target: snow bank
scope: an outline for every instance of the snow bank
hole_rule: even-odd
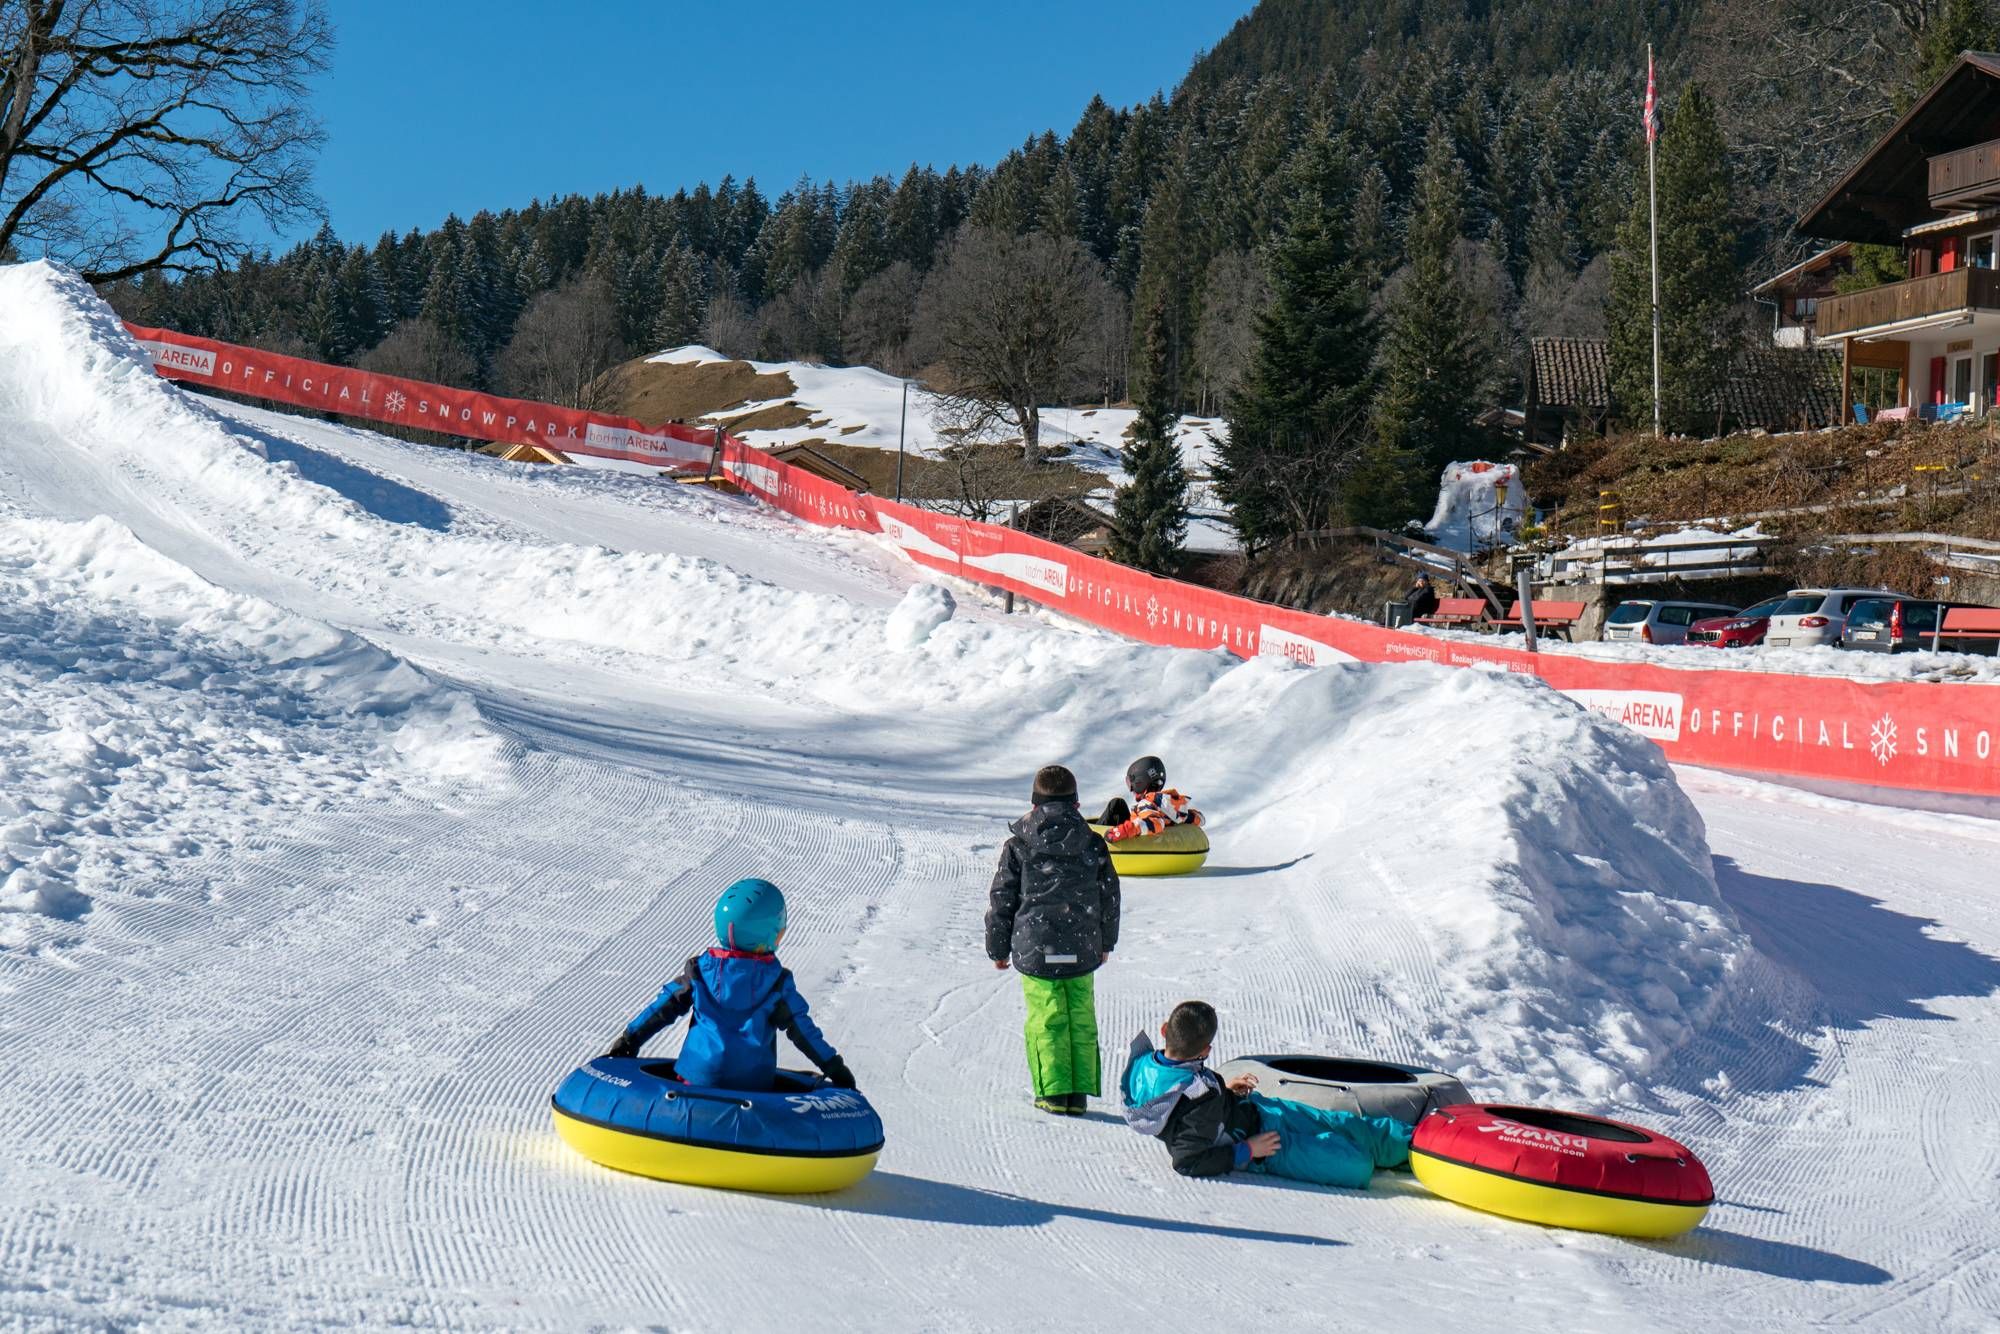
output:
[[[1471,553],[1508,541],[1517,532],[1525,516],[1527,497],[1515,466],[1478,461],[1450,463],[1442,473],[1435,512],[1425,527],[1433,543],[1457,551]]]
[[[0,516],[0,946],[46,945],[67,938],[46,919],[78,919],[98,894],[152,881],[214,839],[234,841],[259,807],[320,808],[408,771],[400,756],[428,773],[457,773],[489,764],[496,744],[464,696],[440,688],[413,668],[354,636],[208,584],[148,547],[108,518],[72,523]]]
[[[1343,959],[1387,1010],[1370,1044],[1442,1065],[1488,1096],[1630,1105],[1669,1068],[1674,1052],[1740,1000],[1738,981],[1754,950],[1717,891],[1701,821],[1657,748],[1525,677],[1419,665],[1388,668],[1355,664],[1309,670],[1266,659],[1217,673],[1198,695],[1184,676],[1135,683],[1142,697],[1185,699],[1175,721],[1153,735],[1171,770],[1207,807],[1236,813],[1215,834],[1234,859],[1317,868],[1284,902],[1255,905],[1282,935],[1314,922],[1334,884],[1369,882],[1361,915],[1406,914],[1424,941],[1417,958]],[[1311,947],[1336,953],[1357,929],[1333,916]]]

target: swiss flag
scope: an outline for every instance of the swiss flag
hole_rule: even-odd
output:
[[[1656,91],[1652,51],[1649,46],[1648,57],[1648,75],[1643,115],[1645,128],[1646,140],[1649,145],[1656,140],[1658,128],[1656,109]]]

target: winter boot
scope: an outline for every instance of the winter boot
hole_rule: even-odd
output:
[[[1068,1114],[1075,1116],[1083,1116],[1088,1110],[1088,1095],[1081,1093],[1073,1093],[1068,1096]]]
[[[1072,1115],[1070,1095],[1050,1095],[1048,1096],[1037,1096],[1034,1100],[1034,1105],[1038,1110],[1057,1115]]]

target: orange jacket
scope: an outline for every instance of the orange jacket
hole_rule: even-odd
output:
[[[1158,834],[1175,825],[1185,824],[1202,825],[1203,817],[1185,795],[1170,787],[1156,792],[1139,794],[1133,799],[1130,818],[1106,832],[1104,836],[1108,842]]]

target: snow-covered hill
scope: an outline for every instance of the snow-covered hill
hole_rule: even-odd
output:
[[[1992,1062],[1938,1066],[1998,1011],[2000,913],[1969,889],[1995,837],[1980,822],[1822,812],[1751,788],[1709,788],[1731,856],[1713,861],[1703,820],[1655,748],[1528,680],[1419,666],[1321,668],[1145,648],[956,594],[956,611],[884,545],[806,530],[740,501],[612,472],[520,467],[196,397],[156,379],[109,312],[76,280],[40,265],[0,269],[0,1136],[0,1317],[31,1326],[905,1328],[1141,1327],[1249,1303],[1274,1326],[1441,1317],[1501,1328],[1742,1326],[1896,1311],[1945,1328],[1995,1311],[1993,1139],[1949,1134],[2000,1089]],[[1225,1049],[1328,1049],[1443,1064],[1483,1093],[1640,1116],[1698,1148],[1726,1200],[1691,1240],[1653,1248],[1502,1223],[1443,1204],[1403,1177],[1364,1195],[1176,1179],[1158,1149],[1107,1117],[1055,1124],[1027,1106],[1015,984],[984,961],[978,922],[997,845],[1039,763],[1068,761],[1100,801],[1136,753],[1155,750],[1210,814],[1219,850],[1206,876],[1127,887],[1125,941],[1098,984],[1107,1049],[1190,994],[1219,1005]],[[786,961],[885,1118],[890,1143],[877,1174],[847,1194],[804,1201],[718,1194],[616,1176],[570,1156],[547,1128],[546,1094],[701,944],[714,891],[743,874],[769,875],[793,896]],[[1842,861],[1900,869],[1910,844],[1965,846],[1907,885],[1905,910],[1948,914],[1962,945],[1839,887]]]

